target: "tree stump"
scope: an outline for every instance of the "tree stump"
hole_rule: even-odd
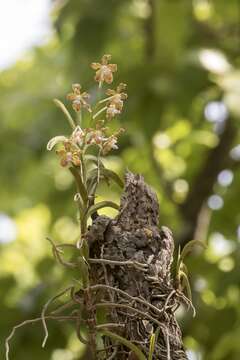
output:
[[[125,177],[125,187],[121,199],[119,214],[114,220],[104,216],[98,216],[94,221],[87,234],[90,248],[90,260],[91,264],[90,273],[91,285],[94,290],[94,298],[96,302],[106,303],[106,307],[99,305],[104,307],[107,322],[117,324],[112,331],[136,345],[145,355],[148,360],[150,339],[154,333],[158,333],[152,359],[182,360],[187,358],[183,345],[181,331],[175,317],[175,312],[184,297],[174,286],[174,282],[171,276],[171,266],[173,261],[174,243],[171,231],[166,227],[159,228],[159,206],[156,194],[144,181],[143,177],[128,172]],[[104,336],[105,355],[98,359],[137,359],[136,353],[118,341],[113,341],[109,336]]]

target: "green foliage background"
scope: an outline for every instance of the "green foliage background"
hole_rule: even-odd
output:
[[[55,1],[52,19],[55,31],[50,42],[37,48],[11,68],[0,73],[0,170],[0,210],[15,219],[18,229],[18,238],[14,243],[0,245],[0,318],[1,359],[4,357],[4,340],[14,325],[26,319],[39,316],[41,308],[48,298],[79,275],[63,270],[56,265],[45,237],[50,234],[56,241],[74,242],[78,232],[76,211],[73,201],[74,188],[70,174],[59,166],[57,157],[45,150],[47,141],[54,136],[69,132],[68,124],[51,100],[56,97],[64,101],[65,94],[69,92],[72,83],[79,82],[93,94],[95,90],[92,81],[93,73],[88,64],[99,59],[105,53],[111,53],[119,67],[118,78],[128,83],[128,99],[123,116],[114,124],[124,126],[127,130],[120,143],[120,148],[107,158],[108,165],[122,176],[126,169],[143,174],[147,182],[156,189],[160,204],[160,224],[172,228],[177,243],[191,240],[198,229],[197,236],[208,243],[208,249],[202,254],[194,254],[187,260],[193,289],[193,300],[198,313],[194,319],[182,309],[179,314],[186,347],[196,355],[192,359],[235,360],[240,359],[240,289],[240,273],[239,269],[240,249],[237,231],[240,221],[240,174],[239,161],[230,157],[230,150],[240,143],[240,18],[240,5],[238,0],[66,0],[65,2]],[[50,335],[46,348],[40,348],[43,332],[40,324],[27,326],[18,331],[11,345],[11,360],[30,359],[73,360],[82,358],[84,350],[75,337],[73,326],[49,322]],[[205,119],[204,110],[210,101],[220,101],[226,105],[229,113],[223,125],[213,124]],[[114,187],[101,187],[99,198],[119,200],[119,190]],[[234,177],[230,186],[221,186],[217,176],[224,169],[232,170]],[[224,202],[221,209],[212,211],[207,205],[208,197],[214,194],[220,196]]]

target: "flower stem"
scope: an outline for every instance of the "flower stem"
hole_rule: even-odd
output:
[[[81,128],[82,124],[82,113],[81,109],[78,113],[77,111],[77,122],[80,126]]]
[[[100,101],[99,100],[99,104],[101,104],[113,98],[115,95],[111,95],[113,96],[110,96]]]
[[[76,125],[73,119],[65,106],[60,100],[56,99],[53,100],[54,102],[57,106],[58,107],[62,110],[66,117],[69,123],[73,130],[75,129]]]
[[[104,111],[108,108],[107,107],[106,105],[105,107],[99,110],[93,117],[93,119],[94,119]]]

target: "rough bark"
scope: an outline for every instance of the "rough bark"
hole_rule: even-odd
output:
[[[95,300],[114,304],[106,308],[107,322],[121,324],[118,328],[114,328],[114,332],[119,334],[138,346],[148,359],[150,337],[152,333],[159,329],[159,334],[154,353],[153,359],[165,359],[169,360],[188,359],[183,347],[181,332],[174,315],[175,311],[184,297],[180,292],[175,290],[173,280],[171,276],[171,266],[173,259],[174,243],[171,231],[166,227],[159,228],[158,224],[159,214],[159,207],[156,195],[152,189],[145,184],[142,176],[126,173],[125,188],[121,198],[119,214],[114,220],[104,216],[99,216],[90,228],[87,236],[90,246],[90,257],[92,261],[90,273],[91,285],[96,285]],[[104,341],[106,359],[137,359],[134,353],[119,343],[113,344],[109,338],[105,336]],[[104,286],[98,288],[99,284]],[[98,263],[99,258],[102,262]]]

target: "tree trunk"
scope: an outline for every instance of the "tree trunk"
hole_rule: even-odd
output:
[[[152,359],[182,360],[187,358],[182,342],[181,332],[174,315],[181,301],[186,301],[185,296],[175,289],[170,270],[173,259],[174,243],[171,231],[166,227],[159,228],[158,224],[159,214],[159,207],[157,197],[154,191],[146,184],[141,176],[127,173],[125,179],[125,188],[121,198],[119,214],[114,220],[104,216],[97,217],[90,228],[87,235],[90,248],[90,261],[91,265],[90,272],[91,285],[95,301],[105,305],[97,305],[96,310],[104,306],[107,323],[114,323],[120,325],[113,328],[112,332],[126,338],[138,347],[148,359],[150,342],[153,333],[159,333],[154,349]],[[104,336],[105,355],[98,359],[137,359],[136,354],[122,343],[108,336]]]

